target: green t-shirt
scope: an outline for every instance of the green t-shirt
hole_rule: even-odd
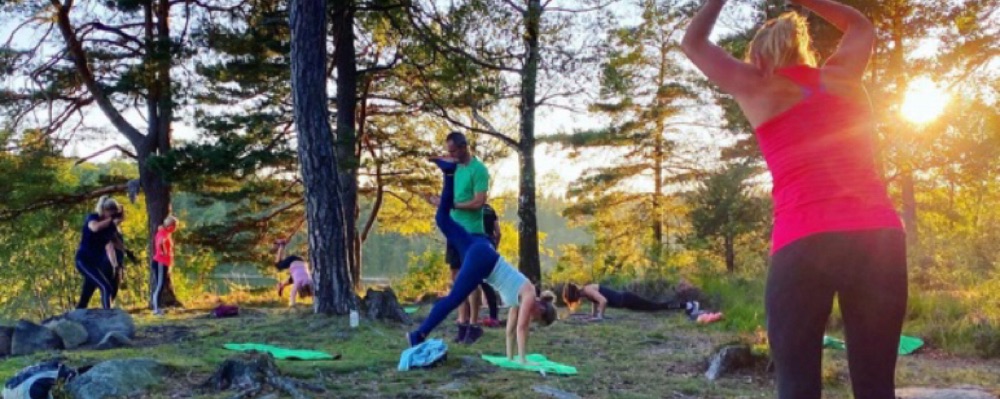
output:
[[[455,182],[454,199],[456,204],[472,200],[476,193],[484,193],[488,191],[489,185],[489,172],[483,163],[474,156],[468,165],[459,164],[455,174]],[[467,231],[472,234],[485,234],[483,222],[483,212],[481,208],[476,210],[452,209],[450,214],[453,219]]]

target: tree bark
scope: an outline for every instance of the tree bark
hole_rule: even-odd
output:
[[[298,129],[298,152],[302,177],[305,188],[310,262],[313,267],[316,290],[314,304],[314,312],[328,314],[345,314],[357,307],[349,276],[347,229],[341,199],[341,183],[329,120],[328,99],[326,88],[326,9],[324,0],[292,0],[290,4],[291,59],[294,118]],[[338,108],[338,123],[346,115]],[[338,106],[342,103],[338,97]],[[343,0],[339,3],[350,3]]]
[[[917,220],[917,207],[915,198],[914,179],[913,172],[915,165],[914,155],[909,143],[905,143],[898,150],[902,157],[899,164],[902,170],[899,181],[903,205],[903,218],[907,239],[908,252],[912,255],[917,255],[919,251]],[[905,15],[901,12],[893,13],[891,24],[891,39],[894,46],[891,51],[889,59],[889,69],[894,74],[895,94],[892,98],[902,101],[906,85],[904,47],[904,37],[906,26],[903,19]],[[900,123],[892,124],[892,128],[895,132],[892,136],[898,140],[909,138],[908,133]]]
[[[142,148],[138,148],[139,160],[140,183],[146,196],[147,225],[148,237],[147,249],[151,257],[155,252],[155,235],[159,227],[171,210],[171,189],[164,177],[145,165],[150,155],[157,154],[162,155],[171,150],[171,122],[173,117],[170,69],[171,65],[169,21],[169,1],[162,0],[157,3],[147,3],[146,8],[146,37],[147,55],[144,61],[146,68],[154,77],[150,80],[147,102],[148,121],[147,132]],[[183,305],[177,300],[170,275],[165,274],[159,300],[161,307],[179,307]],[[154,291],[152,267],[150,268],[150,297]]]
[[[735,273],[735,256],[734,241],[734,237],[728,234],[724,235],[724,240],[725,260],[728,273]]]
[[[525,18],[525,43],[528,53],[521,75],[520,136],[519,144],[520,160],[519,208],[518,213],[520,219],[519,230],[519,269],[537,286],[541,281],[541,275],[538,231],[536,213],[536,194],[534,153],[535,145],[534,128],[535,122],[537,77],[540,59],[540,23],[542,12],[541,0],[529,0]]]
[[[333,12],[333,34],[335,39],[334,62],[337,73],[337,95],[336,144],[344,214],[348,237],[348,261],[354,289],[359,290],[361,281],[361,245],[357,222],[359,212],[358,195],[358,169],[359,165],[357,151],[356,118],[358,95],[358,78],[354,31],[354,17],[353,0],[335,0]]]

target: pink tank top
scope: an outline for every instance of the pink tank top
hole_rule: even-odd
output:
[[[294,262],[289,269],[290,274],[296,289],[301,290],[303,287],[312,285],[312,281],[311,276],[304,262]]]
[[[790,80],[802,88],[804,97],[802,101],[757,127],[756,137],[773,179],[774,224],[771,253],[796,240],[816,233],[880,229],[902,229],[902,224],[886,192],[886,185],[876,168],[873,117],[869,106],[828,92],[823,87],[820,69],[804,66],[794,66],[777,70],[776,73]]]

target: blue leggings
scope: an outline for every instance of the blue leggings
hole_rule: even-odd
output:
[[[451,218],[450,211],[454,206],[454,176],[447,174],[453,172],[454,165],[449,172],[448,164],[441,166],[446,172],[440,203],[435,217],[437,225],[446,238],[457,250],[463,260],[462,265],[450,291],[448,295],[437,302],[432,309],[428,317],[419,327],[418,332],[425,338],[435,328],[473,292],[477,286],[485,280],[492,272],[500,256],[496,251],[490,241],[485,236],[473,236]]]

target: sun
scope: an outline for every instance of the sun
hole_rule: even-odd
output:
[[[926,124],[938,118],[943,112],[950,98],[949,94],[928,77],[920,77],[911,81],[908,85],[901,111],[902,116],[906,119],[917,124]]]

